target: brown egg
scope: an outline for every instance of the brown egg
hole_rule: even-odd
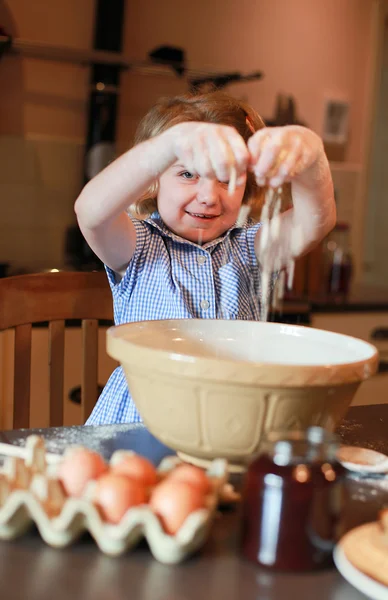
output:
[[[134,480],[122,475],[108,473],[99,478],[95,487],[93,499],[95,503],[100,510],[104,520],[115,524],[119,523],[126,512],[129,508],[146,503],[146,494],[144,486],[138,481]]]
[[[88,482],[97,478],[107,471],[108,467],[102,457],[96,452],[91,451],[86,448],[75,448],[72,452],[65,456],[59,465],[58,470],[58,479],[62,482],[65,492],[70,496],[81,496]]]
[[[211,491],[212,487],[211,482],[203,470],[198,467],[191,465],[186,464],[182,464],[173,469],[168,476],[168,480],[181,481],[187,483],[193,486],[198,488],[203,494],[207,494]]]
[[[134,454],[130,455],[124,456],[120,461],[110,468],[110,471],[115,474],[119,474],[127,476],[142,483],[144,486],[155,486],[158,480],[157,472],[153,464],[147,459],[145,457]]]
[[[150,502],[150,506],[154,512],[159,518],[166,533],[173,535],[179,530],[189,514],[205,506],[205,496],[199,489],[185,482],[167,479],[155,487],[151,495]]]

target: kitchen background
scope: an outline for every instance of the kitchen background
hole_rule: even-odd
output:
[[[341,162],[332,162],[340,219],[349,222],[356,280],[374,280],[372,261],[386,254],[388,240],[383,227],[387,221],[386,206],[378,207],[378,192],[371,195],[365,178],[369,165],[372,122],[376,108],[375,80],[379,78],[379,31],[383,3],[376,0],[276,0],[200,0],[195,4],[188,0],[128,0],[125,5],[123,31],[123,55],[132,61],[143,61],[154,48],[166,44],[184,49],[188,66],[193,70],[248,73],[261,70],[263,76],[261,80],[227,86],[227,91],[247,99],[268,120],[274,116],[278,93],[294,97],[298,118],[322,135],[325,103],[329,99],[342,100],[350,104],[349,131]],[[0,196],[3,208],[0,229],[0,262],[8,262],[12,269],[37,270],[65,265],[65,230],[75,222],[73,204],[82,186],[83,153],[86,136],[90,73],[90,66],[5,54],[0,61]],[[87,50],[93,45],[96,0],[0,0],[0,26],[16,39]],[[188,89],[187,79],[168,75],[146,75],[136,70],[122,70],[118,108],[116,153],[121,153],[129,146],[138,120],[159,96],[182,92]],[[373,222],[381,225],[379,235],[366,236],[367,205]],[[381,170],[380,177],[387,177],[387,171]],[[376,155],[375,166],[380,166]]]
[[[339,220],[349,226],[349,241],[353,262],[353,289],[369,301],[353,306],[350,313],[327,311],[323,304],[317,305],[312,320],[312,324],[370,339],[375,329],[388,326],[388,234],[388,202],[386,196],[388,185],[388,0],[221,0],[130,0],[126,0],[122,30],[122,56],[136,66],[120,71],[115,151],[117,155],[129,148],[137,122],[158,97],[188,91],[189,81],[170,68],[157,68],[148,55],[155,49],[167,45],[184,50],[186,66],[196,72],[241,73],[262,72],[261,79],[227,85],[226,91],[249,101],[269,123],[278,116],[282,98],[291,97],[295,108],[294,117],[325,137],[336,190]],[[70,267],[68,231],[76,225],[73,204],[83,185],[85,144],[87,139],[91,65],[44,59],[10,52],[4,47],[0,58],[0,198],[2,209],[0,224],[0,262],[9,274]],[[85,51],[93,47],[97,0],[0,0],[0,29],[15,40]],[[324,122],[330,101],[345,106],[343,128],[333,132]],[[381,376],[379,391],[372,394],[376,401],[385,401]],[[3,398],[9,397],[4,381],[0,388]],[[109,363],[101,376],[104,382],[111,368]],[[136,68],[145,61],[152,69]]]

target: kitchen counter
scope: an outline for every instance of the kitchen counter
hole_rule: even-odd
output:
[[[340,300],[326,299],[321,297],[311,298],[310,301],[312,312],[388,312],[388,286],[381,287],[371,286],[359,285],[352,288],[347,298]]]
[[[180,600],[197,600],[201,598],[221,598],[225,600],[255,600],[259,598],[270,600],[288,600],[291,596],[301,600],[366,600],[366,597],[345,581],[334,567],[323,570],[303,573],[278,572],[258,567],[242,558],[239,548],[241,533],[240,507],[223,509],[214,521],[208,538],[202,549],[182,564],[173,566],[163,565],[152,559],[147,544],[141,543],[136,548],[120,557],[113,558],[100,553],[90,536],[85,536],[75,544],[61,550],[51,548],[42,541],[36,530],[32,529],[16,540],[0,542],[0,576],[2,597],[8,599],[55,600],[98,600],[135,598],[139,600],[169,599]],[[69,445],[81,443],[102,453],[107,460],[117,448],[132,450],[145,455],[156,464],[171,451],[157,441],[141,426],[126,425],[10,431],[0,434],[1,441],[23,445],[28,434],[37,433],[45,438],[47,449],[60,453]],[[345,484],[346,502],[341,526],[346,531],[360,524],[375,520],[386,500],[386,482],[381,479],[348,476]],[[388,452],[387,435],[388,407],[370,406],[349,410],[338,431],[343,443],[364,446],[383,452]]]

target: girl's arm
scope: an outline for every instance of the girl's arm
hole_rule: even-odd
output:
[[[163,172],[177,160],[181,161],[187,169],[205,177],[214,177],[223,181],[228,181],[231,165],[236,169],[237,178],[245,174],[249,157],[245,142],[233,127],[205,123],[189,122],[176,125],[157,136],[134,147],[112,163],[86,185],[75,203],[75,210],[80,228],[87,242],[98,257],[116,272],[124,271],[134,252],[136,244],[136,234],[134,226],[126,211],[128,207],[138,199]]]
[[[134,226],[127,212],[127,208],[145,192],[158,177],[174,160],[174,156],[165,142],[164,136],[160,135],[136,146],[121,156],[102,171],[85,186],[75,204],[75,210],[80,228],[88,244],[99,258],[112,269],[118,272],[124,270],[129,262],[134,252],[136,243],[136,234]]]
[[[324,151],[322,140],[310,130],[299,126],[288,126],[279,128],[269,128],[257,132],[249,141],[253,171],[259,184],[267,184],[276,187],[290,181],[292,190],[293,208],[280,215],[277,240],[273,244],[273,251],[280,260],[280,266],[286,266],[290,259],[300,256],[309,251],[326,236],[335,225],[336,211],[332,179],[329,164]],[[256,247],[260,261],[260,239],[263,232],[259,229],[256,240]]]

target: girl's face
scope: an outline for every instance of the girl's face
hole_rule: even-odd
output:
[[[245,190],[246,180],[242,185],[238,186],[231,196],[228,192],[228,183],[220,182],[215,179],[200,177],[195,173],[188,171],[183,164],[175,163],[162,174],[159,180],[159,190],[157,199],[158,211],[163,221],[171,231],[183,238],[196,243],[206,243],[219,237],[234,225],[238,216]]]

